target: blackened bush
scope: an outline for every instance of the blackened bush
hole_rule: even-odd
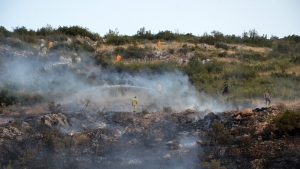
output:
[[[123,54],[123,58],[127,58],[125,59],[132,58],[143,58],[145,55],[146,54],[145,49],[134,46],[128,46],[126,50],[125,50]]]

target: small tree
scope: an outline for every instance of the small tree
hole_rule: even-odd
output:
[[[287,110],[282,114],[281,115],[276,117],[274,121],[277,128],[283,133],[287,133],[297,128],[299,129],[300,127],[300,112],[298,111]]]
[[[51,113],[60,113],[61,111],[61,107],[60,103],[56,104],[55,103],[54,101],[51,101],[48,106],[49,109]]]

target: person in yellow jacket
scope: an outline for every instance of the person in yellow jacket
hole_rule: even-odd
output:
[[[53,42],[51,41],[49,41],[49,45],[48,45],[50,49],[53,45]]]
[[[121,56],[118,54],[116,58],[116,61],[119,62],[121,61]]]
[[[134,109],[133,113],[134,111],[135,113],[137,106],[138,102],[138,98],[137,100],[136,95],[132,100],[132,105]]]
[[[160,40],[157,42],[157,46],[160,47],[162,43]]]

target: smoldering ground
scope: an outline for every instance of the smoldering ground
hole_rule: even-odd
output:
[[[92,141],[94,145],[102,140],[107,139],[113,136],[113,132],[117,130],[121,132],[120,136],[117,143],[103,147],[104,155],[98,156],[79,154],[71,156],[61,154],[60,160],[54,162],[48,160],[49,166],[69,166],[73,165],[84,168],[87,163],[96,163],[102,167],[111,168],[123,166],[123,168],[146,168],[156,168],[160,167],[167,168],[179,168],[194,167],[198,166],[199,162],[197,155],[199,148],[193,146],[198,137],[185,134],[181,134],[177,135],[180,130],[179,125],[166,118],[163,123],[159,123],[148,128],[148,132],[155,131],[161,132],[162,138],[153,133],[148,135],[144,132],[134,136],[127,131],[125,126],[119,125],[123,123],[116,123],[118,114],[133,112],[131,101],[135,95],[139,101],[137,110],[138,114],[129,113],[129,117],[133,122],[136,116],[144,116],[139,112],[156,113],[166,107],[170,107],[173,113],[178,113],[188,109],[193,109],[197,108],[199,113],[195,119],[205,116],[206,108],[214,112],[224,111],[233,107],[230,102],[223,102],[219,99],[199,92],[190,84],[188,76],[177,70],[159,73],[149,73],[146,71],[141,71],[137,73],[132,73],[124,71],[119,71],[113,68],[105,69],[91,65],[59,62],[59,56],[50,59],[40,58],[16,58],[8,60],[1,60],[3,65],[2,69],[1,88],[9,88],[18,92],[38,93],[45,97],[45,101],[54,101],[64,106],[70,105],[76,107],[68,111],[62,111],[71,117],[78,112],[86,113],[83,119],[77,118],[78,125],[70,118],[71,128],[60,128],[61,132],[68,134],[71,130],[75,130],[75,134],[79,134],[84,131],[82,123],[89,128],[98,130],[93,133],[96,137]],[[184,146],[178,150],[174,150],[174,154],[169,154],[170,150],[166,147],[165,142],[173,140],[175,146]],[[54,155],[41,152],[39,156],[43,156],[46,160]],[[98,132],[100,129],[112,131],[111,133],[105,134]],[[142,127],[136,128],[140,130],[146,129]],[[162,139],[154,143],[154,139]],[[95,151],[89,149],[82,151]],[[162,86],[158,90],[158,84]],[[189,157],[185,154],[189,151]]]

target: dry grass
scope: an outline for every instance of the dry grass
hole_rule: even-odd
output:
[[[89,137],[85,136],[87,135],[82,134],[78,136],[75,138],[75,144],[77,145],[81,145],[85,144],[90,140]]]
[[[287,73],[295,73],[296,75],[300,75],[300,66],[295,66],[297,67],[293,67],[286,70]]]
[[[39,114],[43,113],[44,111],[43,107],[41,105],[37,105],[37,106],[30,108],[25,112],[26,115],[30,115]]]
[[[267,53],[271,51],[271,49],[270,48],[262,47],[254,47],[246,46],[242,48],[244,49],[242,50],[246,50],[250,51],[251,50],[256,52]]]
[[[234,58],[218,58],[218,61],[230,62],[235,61],[238,63],[240,63],[240,61]]]

